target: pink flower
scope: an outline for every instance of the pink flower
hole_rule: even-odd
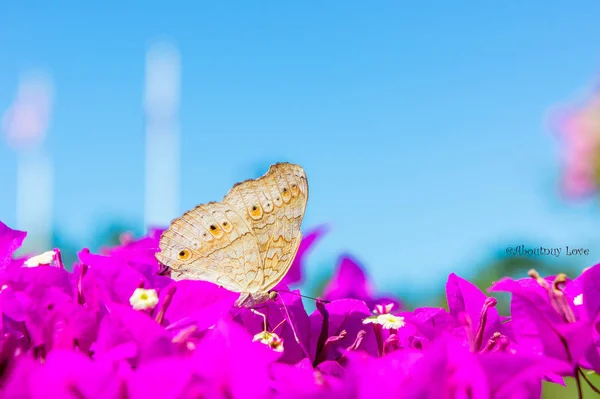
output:
[[[53,89],[51,81],[44,73],[38,76],[29,76],[20,82],[16,98],[12,106],[7,110],[2,119],[2,126],[7,135],[8,140],[12,145],[20,147],[40,143],[44,138],[49,122],[52,104],[52,93]]]
[[[596,165],[600,144],[600,93],[594,93],[581,107],[571,107],[556,114],[553,124],[558,130],[559,135],[564,142],[562,161],[564,169],[561,180],[561,191],[567,198],[574,199],[590,195],[597,189]]]

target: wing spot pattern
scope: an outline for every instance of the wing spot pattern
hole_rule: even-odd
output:
[[[279,282],[289,269],[301,238],[300,228],[308,196],[308,189],[303,169],[295,164],[274,164],[262,178],[236,183],[221,203],[212,203],[201,205],[186,213],[161,238],[161,252],[157,253],[157,259],[168,265],[177,266],[180,277],[212,281],[230,290],[259,298]],[[191,255],[187,261],[178,260],[177,254],[183,249],[191,250]]]

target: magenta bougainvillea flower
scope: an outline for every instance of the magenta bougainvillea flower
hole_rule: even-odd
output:
[[[0,221],[0,267],[4,268],[14,261],[13,260],[12,257],[14,253],[22,244],[26,236],[26,232],[22,232],[17,230],[10,229],[10,228]]]
[[[593,322],[586,317],[579,317],[576,311],[576,295],[579,289],[571,290],[566,289],[573,282],[566,279],[565,275],[560,275],[550,278],[543,278],[532,270],[528,279],[515,280],[506,278],[494,284],[491,290],[510,292],[512,296],[511,305],[511,325],[520,352],[535,354],[563,361],[570,366],[571,371],[568,375],[577,375],[581,367],[594,369],[597,373],[600,369],[600,359],[596,345],[593,338]]]
[[[295,258],[289,270],[282,280],[282,284],[291,285],[301,283],[304,279],[304,265],[305,259],[311,250],[320,239],[326,234],[328,230],[327,226],[320,226],[305,234],[302,240]]]
[[[323,295],[325,300],[331,300],[349,298],[361,300],[365,302],[369,308],[373,308],[377,304],[384,304],[393,303],[396,307],[400,307],[400,301],[392,296],[376,296],[374,286],[369,280],[362,267],[356,260],[349,255],[346,254],[341,256],[334,275],[325,287]]]
[[[83,249],[75,265],[64,265],[58,249],[22,259],[13,259],[26,234],[0,224],[0,394],[6,398],[199,398],[371,398],[377,396],[405,398],[540,398],[543,381],[562,383],[562,377],[572,376],[588,381],[583,369],[599,371],[600,291],[600,265],[593,266],[571,281],[562,275],[543,278],[532,271],[529,278],[518,280],[504,279],[494,284],[491,290],[512,292],[511,315],[500,316],[495,307],[497,301],[460,276],[450,274],[446,286],[448,308],[418,308],[409,312],[394,298],[376,293],[361,267],[348,256],[343,257],[315,310],[307,313],[298,289],[292,290],[288,286],[302,281],[304,255],[324,232],[321,227],[306,235],[297,256],[292,276],[276,287],[277,297],[254,310],[233,307],[238,295],[205,281],[172,281],[154,258],[161,230],[153,230],[138,241],[126,236],[118,247],[104,248],[99,255]]]

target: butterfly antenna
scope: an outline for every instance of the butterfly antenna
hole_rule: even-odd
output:
[[[281,292],[293,295],[300,296],[300,297],[316,301],[319,301],[325,303],[330,303],[330,301],[325,300],[318,298],[307,296],[294,292],[287,291],[283,290],[278,290],[275,292]]]

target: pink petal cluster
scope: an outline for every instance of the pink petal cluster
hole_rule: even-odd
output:
[[[23,78],[19,85],[16,97],[12,105],[5,113],[0,120],[0,124],[5,132],[9,144],[17,148],[26,147],[39,144],[44,140],[50,120],[50,115],[52,110],[53,92],[53,85],[49,76],[44,73],[37,73]]]
[[[529,277],[518,280],[506,278],[495,283],[490,290],[512,293],[510,317],[502,317],[495,308],[497,302],[466,280],[451,273],[445,286],[449,309],[425,307],[406,312],[396,299],[376,296],[361,267],[348,256],[343,256],[338,269],[312,313],[306,310],[297,290],[289,291],[288,283],[301,280],[305,253],[322,234],[322,229],[308,233],[288,280],[277,287],[278,297],[259,309],[265,318],[249,310],[232,307],[238,295],[204,281],[172,281],[155,259],[160,231],[152,231],[140,240],[127,239],[118,247],[104,249],[101,255],[84,249],[70,272],[63,266],[59,251],[26,260],[12,257],[27,235],[0,224],[0,397],[7,398],[340,398],[368,398],[384,396],[394,398],[540,398],[542,381],[564,384],[563,377],[572,376],[583,382],[587,379],[584,369],[600,372],[600,265],[593,266],[572,281],[563,275],[543,278],[532,271]]]
[[[597,191],[599,179],[597,175],[597,166],[600,162],[598,158],[600,154],[600,92],[594,92],[590,98],[579,107],[563,110],[556,119],[554,127],[558,130],[563,141],[564,150],[562,160],[564,169],[561,181],[561,189],[566,197],[574,199],[590,195]]]

